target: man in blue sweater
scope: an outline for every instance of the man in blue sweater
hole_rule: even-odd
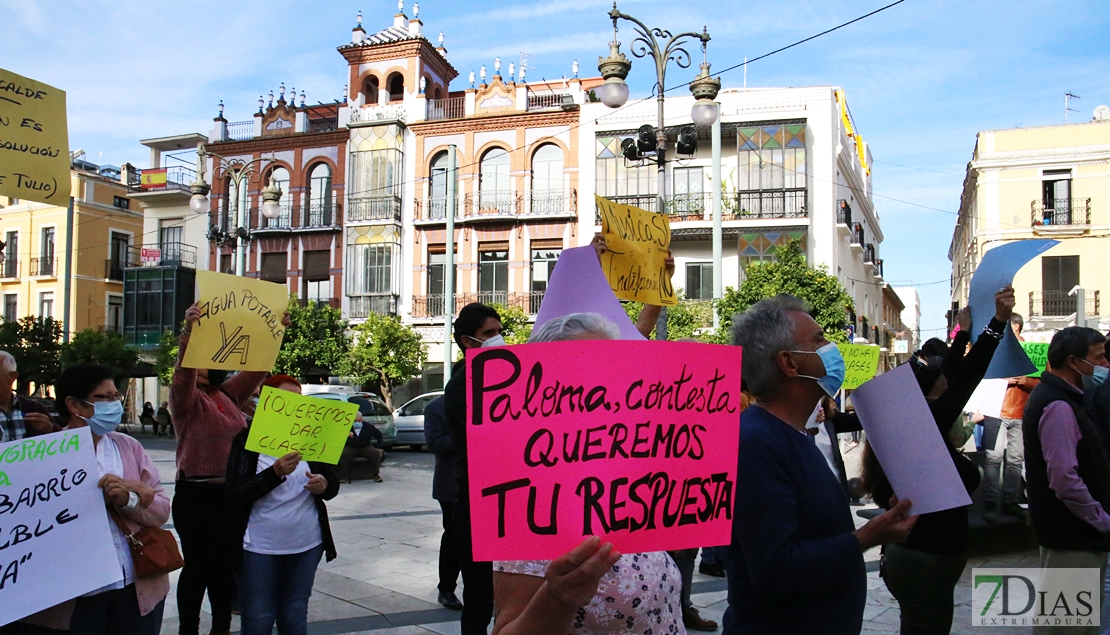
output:
[[[848,497],[804,426],[821,397],[836,395],[844,378],[844,363],[835,344],[828,341],[802,301],[785,294],[759,302],[734,318],[732,330],[733,343],[743,347],[743,377],[757,401],[743,413],[740,422],[740,446],[733,533],[727,561],[729,589],[723,629],[726,635],[785,634],[856,635],[860,633],[867,591],[863,552],[883,543],[903,541],[917,518],[905,516],[911,501],[903,501],[856,531],[850,511]]]

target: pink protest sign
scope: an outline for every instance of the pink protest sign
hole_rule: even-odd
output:
[[[558,342],[467,350],[467,437],[474,560],[553,559],[578,544],[584,536],[597,535],[627,553],[721,545],[730,542],[738,452],[741,351],[738,347],[691,343],[599,340]]]

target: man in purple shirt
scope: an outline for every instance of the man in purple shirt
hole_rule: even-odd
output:
[[[1102,579],[1110,550],[1110,460],[1100,437],[1100,432],[1084,406],[1083,378],[1095,375],[1095,368],[1108,366],[1103,335],[1094,329],[1070,326],[1058,332],[1052,339],[1048,353],[1048,368],[1031,394],[1023,416],[1023,434],[1026,451],[1027,490],[1032,524],[1041,550],[1041,567],[1046,568],[1098,568]],[[1066,632],[1098,634],[1098,627],[1073,627]],[[1034,627],[1033,633],[1052,632],[1051,627]]]

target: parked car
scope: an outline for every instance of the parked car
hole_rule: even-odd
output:
[[[401,445],[407,444],[414,449],[420,449],[426,442],[424,431],[424,411],[428,404],[443,394],[442,390],[423,394],[405,403],[392,414],[397,430],[397,443]]]
[[[375,444],[386,450],[392,449],[397,442],[397,429],[395,425],[393,416],[383,401],[376,396],[366,393],[343,394],[331,392],[307,395],[314,398],[329,399],[357,404],[363,417],[364,423],[373,424],[382,434],[383,440],[380,444],[375,440]]]

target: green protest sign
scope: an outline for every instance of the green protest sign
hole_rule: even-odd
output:
[[[1039,378],[1047,366],[1047,358],[1049,343],[1021,342],[1021,346],[1030,359],[1037,368],[1037,372],[1029,374],[1028,377]]]
[[[290,452],[300,452],[304,460],[334,464],[338,462],[358,410],[358,405],[343,401],[301,395],[264,386],[251,426],[245,449],[271,456],[280,457]]]
[[[872,345],[844,344],[842,343],[837,346],[845,360],[846,372],[843,389],[854,390],[867,381],[875,377],[878,366],[880,351],[880,347]]]

